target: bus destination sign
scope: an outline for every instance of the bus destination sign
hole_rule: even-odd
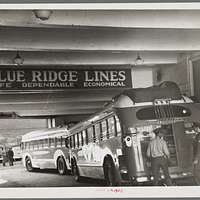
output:
[[[2,68],[0,71],[0,90],[41,90],[64,89],[75,89],[110,88],[132,88],[131,73],[131,69],[96,69],[92,70],[80,69],[77,70],[73,69],[62,69],[64,68],[58,69],[34,69],[26,68],[22,69],[14,68],[5,68],[7,69]]]

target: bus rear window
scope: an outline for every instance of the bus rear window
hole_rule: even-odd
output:
[[[182,117],[187,117],[191,115],[191,114],[190,110],[182,106],[174,105],[169,106],[167,105],[161,105],[163,106],[159,106],[144,108],[139,110],[136,114],[137,118],[140,120],[148,120],[162,118]]]

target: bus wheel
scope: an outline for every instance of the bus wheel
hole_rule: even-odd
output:
[[[35,169],[32,167],[31,159],[28,157],[27,159],[26,157],[25,164],[27,171],[31,172]]]
[[[80,182],[81,180],[80,174],[78,168],[77,164],[74,162],[72,166],[72,173],[74,177],[75,181]]]
[[[57,169],[59,174],[62,175],[66,174],[67,169],[65,161],[63,157],[59,157],[58,161],[57,162]]]
[[[110,161],[106,161],[106,163],[104,165],[104,175],[107,187],[108,186],[116,186],[118,185],[116,181],[115,172],[114,164]]]

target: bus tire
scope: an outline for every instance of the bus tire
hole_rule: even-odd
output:
[[[57,169],[59,174],[61,175],[65,175],[67,171],[67,169],[65,161],[63,157],[59,157],[57,161]]]
[[[78,167],[75,161],[74,161],[72,165],[72,173],[76,182],[81,182],[81,178]]]
[[[32,163],[30,158],[28,156],[25,160],[25,165],[28,172],[30,172],[34,171],[34,168],[32,167]]]
[[[118,184],[116,180],[115,172],[115,168],[113,162],[109,160],[106,160],[103,167],[105,180],[106,181],[106,185],[109,186],[117,186]]]

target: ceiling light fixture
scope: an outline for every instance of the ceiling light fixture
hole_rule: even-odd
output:
[[[34,10],[33,12],[36,18],[37,18],[44,21],[44,20],[48,20],[51,15],[53,11],[51,10]]]
[[[144,61],[139,54],[140,53],[137,53],[137,57],[135,61],[135,65],[141,65],[145,62]]]
[[[24,60],[20,55],[18,51],[17,53],[14,59],[13,58],[13,63],[17,65],[19,65],[23,64]]]

